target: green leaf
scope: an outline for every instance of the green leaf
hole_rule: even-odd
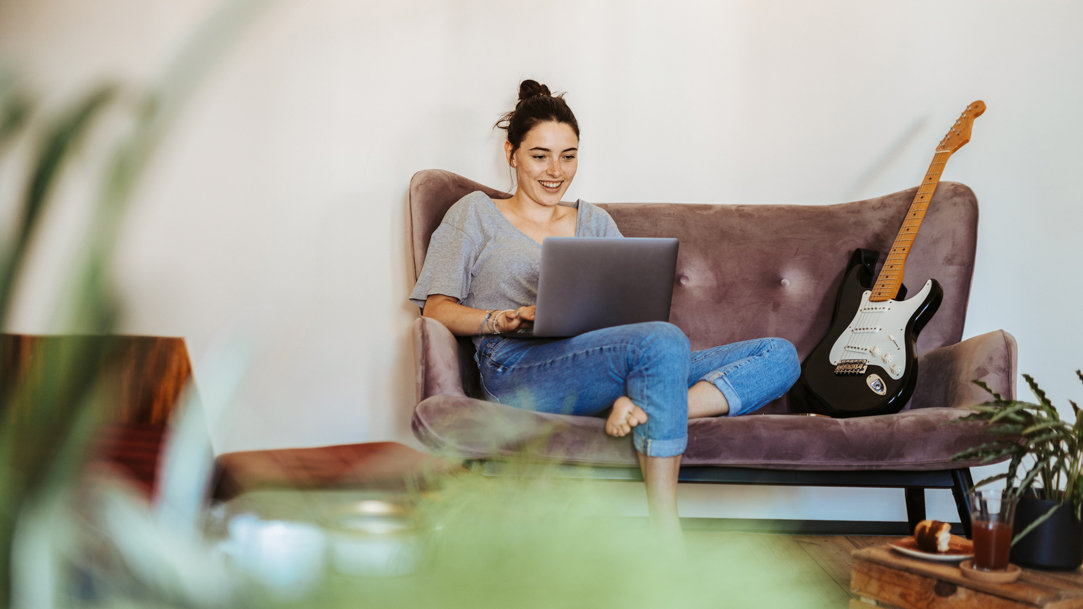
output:
[[[989,419],[992,423],[1004,419],[1010,419],[1017,422],[1026,423],[1033,420],[1033,415],[1029,410],[1035,406],[1025,402],[1012,402],[997,410]]]
[[[1053,407],[1046,394],[1038,385],[1034,378],[1027,374],[1022,375],[1032,392],[1043,406]]]
[[[74,107],[67,116],[60,120],[46,137],[37,159],[24,204],[24,216],[22,232],[28,231],[33,225],[41,211],[44,203],[57,181],[57,177],[64,163],[70,156],[72,149],[78,145],[87,132],[93,119],[117,93],[116,87],[104,86],[93,91]]]
[[[981,380],[976,379],[971,381],[974,384],[978,386],[994,397],[998,401],[1004,401],[1003,396],[991,389],[988,384]]]
[[[1001,480],[1008,478],[1006,473],[1000,473],[981,480],[972,486],[976,488]]]
[[[1058,433],[1050,433],[1042,436],[1032,437],[1028,437],[1025,442],[1028,452],[1036,454],[1046,454],[1050,452],[1062,453],[1063,451],[1057,449],[1058,445],[1063,438],[1062,434]]]
[[[20,222],[10,250],[4,253],[5,259],[0,262],[0,324],[4,323],[16,285],[19,267],[25,261],[34,229],[45,209],[49,197],[60,178],[66,162],[71,158],[73,150],[81,143],[94,120],[118,92],[113,86],[103,86],[89,93],[54,124],[44,138],[32,166],[31,173],[22,205]]]
[[[31,111],[31,102],[22,92],[15,88],[14,83],[9,79],[0,74],[0,154],[2,154],[8,146],[15,138],[27,122]]]

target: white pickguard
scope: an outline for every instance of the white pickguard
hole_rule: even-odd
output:
[[[927,299],[934,283],[929,279],[918,294],[904,301],[889,300],[881,302],[870,302],[870,290],[864,291],[858,310],[850,324],[834,343],[829,355],[831,364],[836,366],[843,361],[862,361],[868,364],[881,366],[893,380],[899,380],[906,371],[906,351],[905,336],[906,328],[915,312]]]

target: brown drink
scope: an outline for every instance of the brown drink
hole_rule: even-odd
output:
[[[1008,567],[1012,536],[1012,527],[1016,498],[1009,489],[998,490],[982,488],[972,490],[967,494],[970,502],[974,555],[972,563],[974,569],[985,571],[1005,571]]]
[[[991,521],[972,521],[973,546],[974,550],[973,564],[976,569],[987,570],[1005,570],[1008,566],[1012,535],[1012,525],[1007,523]]]

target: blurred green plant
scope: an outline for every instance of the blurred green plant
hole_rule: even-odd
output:
[[[679,541],[655,531],[645,519],[620,514],[620,499],[606,492],[616,482],[562,479],[535,464],[510,463],[505,475],[494,478],[471,472],[429,480],[428,487],[437,489],[394,499],[409,506],[398,528],[345,531],[334,522],[344,514],[332,506],[349,506],[356,491],[321,496],[308,491],[266,493],[241,510],[257,510],[276,519],[310,518],[327,532],[331,566],[320,580],[311,583],[311,592],[297,599],[277,597],[277,603],[291,607],[393,607],[439,609],[546,609],[557,607],[652,609],[659,607],[703,608],[822,607],[845,605],[848,597],[818,566],[791,560],[774,546],[773,536],[756,533],[700,531]],[[389,577],[386,568],[350,573],[357,549],[377,551],[397,550],[401,554],[388,557],[395,574]],[[522,464],[524,475],[514,475]]]
[[[93,426],[93,410],[81,407],[87,400],[101,352],[68,353],[61,359],[47,355],[40,358],[54,362],[57,369],[22,372],[15,367],[18,353],[4,353],[4,382],[0,387],[0,547],[0,601],[11,602],[12,547],[17,520],[25,510],[41,508],[47,497],[70,481],[85,451]],[[6,329],[18,282],[37,229],[65,166],[87,135],[99,115],[116,94],[114,87],[103,87],[87,95],[42,128],[30,168],[15,227],[0,255],[0,319]],[[8,161],[13,141],[26,126],[33,112],[29,96],[16,87],[14,77],[0,78],[0,116],[4,116],[0,144],[1,161]],[[102,288],[95,286],[94,293],[82,297],[86,326],[103,333],[109,330],[114,310],[113,303],[102,294]]]
[[[241,0],[224,4],[181,50],[160,81],[146,92],[113,84],[98,85],[54,113],[45,113],[11,70],[0,70],[0,176],[23,180],[19,188],[4,190],[17,200],[1,202],[0,208],[15,220],[0,244],[0,328],[9,332],[13,309],[32,249],[58,189],[77,162],[98,162],[96,190],[87,195],[84,203],[92,212],[76,262],[70,267],[49,333],[109,335],[116,325],[121,307],[108,275],[120,222],[140,178],[176,117],[221,52],[251,15],[267,1]],[[33,582],[33,589],[19,589],[14,577],[24,566],[12,556],[38,560],[48,574],[65,549],[40,547],[32,537],[33,527],[18,527],[45,514],[56,517],[55,529],[70,528],[73,516],[66,512],[101,416],[96,397],[98,371],[109,365],[110,354],[101,341],[82,341],[51,353],[35,353],[35,362],[22,362],[16,348],[0,356],[0,607],[54,605],[56,581]],[[81,159],[81,148],[94,137],[109,151],[104,159]],[[103,126],[105,116],[126,123],[119,127],[114,123]],[[20,143],[25,143],[28,154],[21,154]]]
[[[416,607],[546,609],[550,607],[695,608],[792,607],[815,605],[813,590],[818,582],[765,550],[771,537],[753,534],[728,534],[720,537],[703,532],[678,541],[653,529],[646,520],[621,516],[604,493],[604,481],[567,481],[533,472],[529,476],[492,479],[475,475],[458,477],[445,482],[440,494],[428,497],[418,506],[419,530],[427,531],[415,578],[415,592],[409,598]],[[383,600],[377,591],[372,606],[382,606]]]

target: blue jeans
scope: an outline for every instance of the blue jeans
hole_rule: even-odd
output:
[[[649,421],[633,429],[633,445],[639,453],[653,457],[669,457],[682,454],[687,444],[688,388],[702,380],[714,384],[728,400],[731,416],[749,413],[784,394],[799,377],[800,366],[794,346],[782,338],[764,338],[691,352],[689,340],[679,328],[666,322],[651,322],[607,328],[564,339],[517,339],[493,336],[483,338],[476,353],[483,389],[489,399],[513,406],[544,412],[578,415],[595,415],[608,409],[620,396],[626,396],[645,411]]]

